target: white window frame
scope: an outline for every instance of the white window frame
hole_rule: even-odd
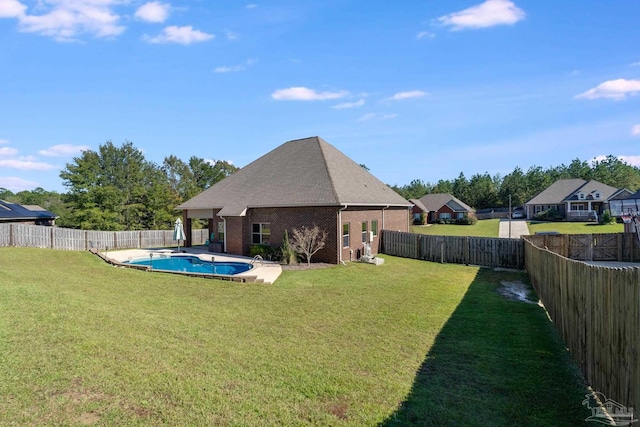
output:
[[[342,240],[343,248],[347,248],[350,247],[350,223],[345,223],[343,224],[342,235]]]

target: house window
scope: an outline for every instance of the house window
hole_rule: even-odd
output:
[[[447,212],[444,212],[439,214],[440,219],[450,219],[451,217],[451,213]]]
[[[252,244],[270,244],[270,223],[253,223],[252,226]]]
[[[585,193],[581,192],[579,192],[578,195],[578,199],[580,200],[584,200],[586,196],[585,197]]]
[[[462,212],[458,212],[457,214],[457,218],[464,218],[464,213]]]
[[[600,199],[601,197],[601,193],[599,192],[595,192],[594,197],[596,199]]]
[[[345,247],[346,248],[350,246],[349,235],[349,223],[345,224],[343,224],[343,247]]]
[[[367,240],[368,226],[367,221],[363,221],[362,224],[362,242],[365,243],[366,243],[368,239]]]
[[[534,208],[534,213],[539,213],[543,211],[543,206],[541,205],[535,205]]]
[[[372,220],[371,225],[371,230],[374,237],[377,237],[378,235],[378,224],[377,220]]]
[[[222,222],[218,222],[218,241],[220,242],[224,242],[224,223]]]

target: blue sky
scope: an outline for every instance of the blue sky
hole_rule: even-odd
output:
[[[612,154],[640,167],[640,1],[588,1],[491,0],[425,1],[274,0],[270,1],[0,0],[0,186],[15,192],[36,187],[65,192],[59,172],[85,149],[96,150],[101,143],[130,141],[156,164],[172,153],[186,161],[190,156],[229,161],[240,168],[289,140],[319,135],[388,184],[405,185],[415,178],[430,182],[481,173],[506,175],[516,167],[553,166]]]

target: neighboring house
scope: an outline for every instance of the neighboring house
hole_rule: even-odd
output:
[[[410,199],[409,202],[413,205],[412,210],[412,218],[414,224],[422,224],[422,220],[421,218],[423,214],[425,223],[428,218],[429,211],[419,199]]]
[[[0,223],[22,223],[36,225],[42,225],[51,226],[55,225],[55,221],[58,217],[53,213],[45,210],[39,206],[35,205],[21,205],[0,200]]]
[[[425,195],[418,200],[424,208],[426,213],[428,213],[427,222],[432,223],[436,222],[439,220],[445,220],[469,217],[474,215],[474,209],[450,194],[446,193],[435,193]]]
[[[628,195],[624,198],[622,194],[615,197],[609,202],[609,208],[612,216],[620,216],[626,214],[640,215],[640,191],[637,191],[636,193]]]
[[[226,253],[248,255],[252,245],[264,244],[278,247],[282,245],[285,232],[296,228],[317,226],[327,232],[326,246],[312,257],[314,261],[332,263],[354,260],[363,252],[365,243],[370,243],[373,255],[378,251],[380,231],[384,229],[408,231],[410,203],[319,136],[287,142],[180,205],[187,230],[186,246],[190,246],[191,219],[206,219],[212,235],[212,242]]]
[[[561,217],[571,221],[598,221],[600,215],[609,208],[609,201],[623,199],[632,194],[628,189],[619,189],[594,180],[572,179],[561,179],[556,182],[527,202],[525,210],[528,218],[532,218],[537,214],[552,209],[558,211]]]

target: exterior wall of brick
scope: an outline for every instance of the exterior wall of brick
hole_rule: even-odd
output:
[[[270,235],[268,244],[275,247],[282,247],[285,229],[290,235],[293,228],[317,226],[327,232],[325,247],[314,255],[312,261],[336,264],[342,261],[357,260],[364,252],[364,239],[370,244],[374,255],[378,253],[380,242],[380,234],[383,229],[408,231],[410,222],[410,210],[406,208],[349,208],[342,210],[337,206],[319,207],[261,208],[249,209],[245,217],[226,217],[226,253],[248,256],[253,243],[252,226],[258,223],[269,224]],[[212,211],[214,218],[209,221],[210,230],[214,232],[213,242],[224,243],[219,240],[218,225],[224,223],[217,215],[218,211]],[[349,224],[350,233],[348,246],[343,247],[343,238],[340,217],[343,224]],[[377,229],[372,239],[370,234],[375,221]],[[366,221],[366,232],[363,237],[362,223]]]
[[[309,228],[315,225],[327,232],[325,247],[313,255],[312,261],[317,262],[338,263],[336,226],[337,222],[338,208],[334,206],[328,207],[306,207],[250,209],[244,219],[245,227],[243,250],[248,255],[252,244],[252,224],[257,223],[268,223],[270,227],[270,245],[277,247],[282,247],[285,229],[291,236],[291,229],[304,226]]]
[[[338,229],[340,240],[340,247],[343,261],[354,261],[360,258],[364,253],[365,242],[370,244],[373,256],[378,253],[380,245],[380,232],[384,229],[409,232],[410,211],[406,208],[349,208],[341,212],[342,224],[349,224],[349,245],[344,247],[343,240],[342,230]],[[377,233],[371,238],[372,225],[374,221],[377,222]],[[366,233],[363,233],[363,225],[366,221]]]

